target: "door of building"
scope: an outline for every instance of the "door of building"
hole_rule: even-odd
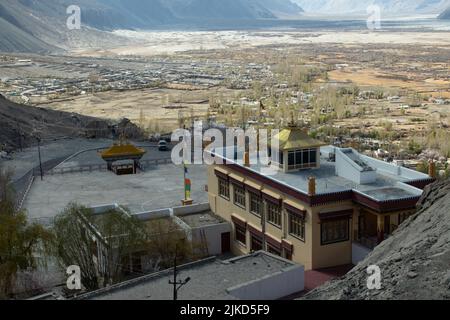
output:
[[[221,242],[222,254],[224,254],[230,252],[231,248],[230,245],[231,240],[231,236],[230,232],[226,232],[228,233],[222,233],[221,236]]]
[[[390,235],[391,232],[390,217],[391,216],[387,215],[384,218],[384,224],[385,234]]]
[[[360,215],[359,217],[358,226],[358,237],[359,239],[365,236],[366,232],[366,226],[365,217],[364,215]]]

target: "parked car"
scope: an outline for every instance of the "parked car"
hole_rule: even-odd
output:
[[[160,140],[158,144],[158,150],[161,151],[168,151],[169,149],[169,147],[167,141],[163,140]]]

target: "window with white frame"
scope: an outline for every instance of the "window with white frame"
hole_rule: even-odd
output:
[[[260,217],[262,213],[262,200],[261,196],[256,194],[252,192],[250,192],[250,212]]]
[[[234,184],[233,183],[234,195],[234,204],[245,209],[246,207],[246,193],[244,188],[238,185]]]
[[[267,201],[267,218],[268,222],[278,227],[281,227],[281,208],[280,204],[269,201]]]
[[[219,194],[221,197],[226,199],[229,200],[230,196],[229,183],[226,179],[220,178],[218,178],[219,190]]]

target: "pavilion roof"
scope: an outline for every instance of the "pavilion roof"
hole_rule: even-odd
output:
[[[275,138],[279,141],[279,151],[289,150],[302,149],[315,148],[319,148],[326,145],[326,144],[319,140],[313,138],[309,136],[306,129],[301,127],[295,126],[289,126],[281,131]]]
[[[137,147],[131,144],[115,144],[108,149],[102,152],[101,153],[101,157],[106,160],[107,159],[124,158],[128,157],[133,158],[141,158],[146,152],[145,150]]]

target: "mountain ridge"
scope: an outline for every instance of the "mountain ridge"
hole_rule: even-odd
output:
[[[317,14],[367,14],[367,8],[371,5],[377,5],[381,8],[381,13],[387,15],[423,14],[438,14],[450,5],[450,0],[362,0],[317,0],[313,1],[307,0],[292,0],[298,4],[307,12]]]
[[[450,20],[450,7],[447,8],[447,9],[440,14],[438,18],[441,19],[446,20]]]
[[[53,51],[58,48],[66,49],[71,44],[70,40],[75,35],[82,42],[82,36],[88,38],[90,44],[97,41],[101,42],[108,38],[115,38],[109,32],[117,29],[142,30],[171,25],[194,24],[198,21],[231,20],[245,20],[278,19],[278,15],[299,14],[303,9],[289,0],[140,0],[2,0],[0,7],[0,51],[38,52]],[[69,16],[66,11],[70,5],[80,6],[82,30],[68,30],[66,23]]]

